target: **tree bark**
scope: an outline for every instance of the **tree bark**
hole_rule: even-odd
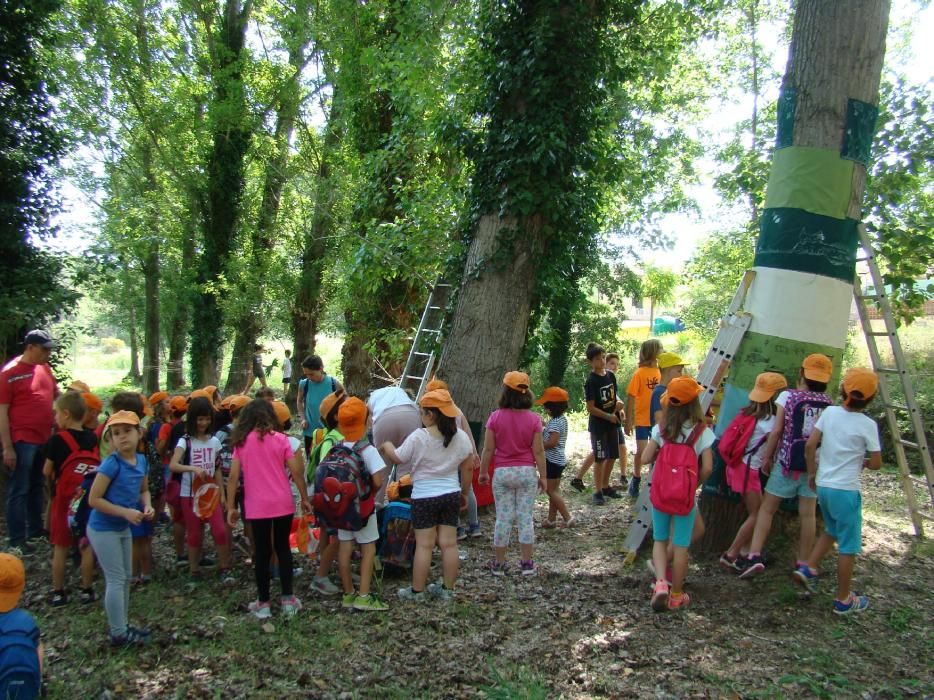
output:
[[[541,223],[537,218],[522,220],[512,218],[500,219],[495,213],[480,217],[468,254],[465,271],[448,337],[445,342],[438,373],[447,383],[461,410],[470,421],[483,421],[497,403],[504,372],[517,368],[521,352],[525,343],[531,309],[537,259],[543,254]],[[503,241],[507,241],[509,265],[495,266],[489,261]],[[518,235],[508,236],[509,231],[518,231]]]
[[[129,330],[130,340],[130,368],[127,376],[132,382],[136,383],[140,381],[141,377],[139,362],[139,348],[138,335],[136,321],[136,313],[133,304],[129,305],[130,326]]]
[[[154,237],[149,246],[149,250],[144,264],[145,284],[145,313],[144,342],[145,352],[143,382],[143,390],[148,395],[158,390],[159,386],[161,343],[159,295],[160,280],[159,237]]]

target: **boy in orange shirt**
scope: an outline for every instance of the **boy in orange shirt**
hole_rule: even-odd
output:
[[[650,413],[651,395],[661,377],[657,362],[658,355],[664,350],[658,339],[648,339],[641,345],[639,356],[639,366],[633,375],[627,388],[627,400],[625,434],[632,435],[635,426],[636,451],[633,457],[633,475],[629,483],[629,495],[633,498],[638,497],[641,479],[641,456],[651,436],[652,424]]]

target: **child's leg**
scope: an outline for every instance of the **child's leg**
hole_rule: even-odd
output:
[[[749,548],[750,555],[760,555],[770,532],[773,517],[781,502],[781,498],[768,492],[765,492],[757,514],[756,522]]]
[[[122,637],[127,633],[127,615],[130,568],[130,560],[131,538],[128,530],[120,531],[98,531],[88,528],[87,534],[104,574],[106,583],[104,605],[111,636]]]
[[[837,592],[836,599],[840,601],[848,601],[851,593],[851,585],[853,572],[855,565],[856,555],[848,554],[840,554],[838,558],[837,587]]]
[[[688,549],[692,541],[698,517],[698,511],[696,505],[689,514],[683,516],[679,515],[672,517],[671,541],[673,545],[672,574],[672,585],[671,589],[672,595],[679,595],[683,590],[684,581],[687,571],[689,554]],[[699,531],[703,534],[703,526]]]
[[[148,536],[140,538],[140,565],[139,574],[146,580],[151,579],[153,573],[152,536]]]
[[[437,527],[437,539],[441,552],[443,584],[445,588],[453,589],[459,574],[459,556],[457,544],[457,533],[456,528],[446,525],[441,525]]]
[[[706,529],[704,521],[699,511],[695,508],[695,515],[690,538],[690,544],[692,545],[698,541],[704,536]],[[669,564],[674,561],[675,546],[672,540],[669,540],[667,546],[667,560]]]
[[[577,479],[582,479],[587,472],[593,466],[595,462],[594,453],[590,452],[587,456],[582,464],[579,469],[576,476]]]
[[[479,524],[478,506],[472,483],[471,483],[468,490],[468,501],[467,514],[468,524],[471,526],[478,526]]]
[[[606,468],[606,460],[595,460],[593,464],[593,481],[595,494],[601,492],[604,487],[604,472]]]
[[[424,590],[428,578],[431,560],[437,537],[436,527],[415,529],[416,546],[413,560],[412,589],[417,592]]]
[[[734,558],[739,556],[743,547],[747,545],[751,539],[756,523],[758,510],[762,500],[761,493],[754,491],[749,491],[744,494],[743,498],[747,513],[747,517],[739,528],[733,541],[727,551],[727,557]]]
[[[321,577],[327,577],[331,570],[334,561],[338,554],[339,542],[336,535],[329,535],[325,526],[321,526],[319,537],[319,564],[317,569],[316,576]]]
[[[799,542],[798,561],[805,561],[810,554],[814,546],[816,531],[816,498],[811,498],[800,496],[798,506],[800,521],[800,535]]]
[[[613,470],[613,466],[616,460],[612,456],[604,461],[603,466],[601,471],[602,477],[600,484],[601,491],[602,490],[608,489]]]
[[[643,452],[649,440],[636,440],[636,452],[633,456],[633,476],[637,478],[641,478],[642,463],[641,458]]]
[[[674,595],[680,594],[683,590],[684,582],[688,566],[689,552],[688,547],[674,546],[672,566],[672,583],[671,590]]]
[[[351,539],[339,539],[338,568],[344,594],[350,594],[354,593],[354,587],[351,572],[351,560],[354,547],[354,541],[351,534]]]
[[[69,548],[57,545],[53,547],[52,562],[52,588],[55,592],[64,590],[65,582],[65,574],[66,564]]]
[[[809,567],[816,572],[819,568],[820,564],[823,559],[833,547],[835,539],[825,531],[817,540],[813,549],[809,555],[806,562]]]
[[[256,519],[251,521],[254,535],[256,536],[256,554],[253,558],[254,571],[258,594],[258,602],[267,604],[270,600],[270,570],[269,565],[271,550],[272,519],[266,519]]]
[[[81,555],[80,570],[82,586],[83,589],[89,589],[93,587],[95,564],[94,551],[90,545],[86,545],[80,549]]]
[[[360,566],[360,573],[359,596],[366,596],[370,594],[370,591],[374,566],[376,549],[374,541],[360,545],[362,556]]]
[[[200,519],[193,511],[193,499],[189,497],[182,497],[181,501],[183,514],[185,523],[186,539],[188,550],[189,569],[192,574],[198,574],[200,571],[200,562],[202,550],[203,538],[203,524]]]
[[[549,521],[554,521],[556,513],[559,513],[565,521],[570,520],[570,514],[560,493],[560,484],[561,482],[560,477],[553,479],[547,479],[547,492],[549,499]]]
[[[292,515],[285,515],[272,519],[272,547],[276,554],[279,564],[279,573],[282,597],[289,597],[293,595],[293,559],[289,542],[289,536],[291,531]],[[229,563],[229,548],[227,554]]]
[[[220,569],[229,569],[231,565],[231,554],[230,541],[228,537],[228,531],[225,525],[222,508],[218,507],[212,515],[208,522],[215,545],[218,553],[219,565]]]
[[[496,507],[496,519],[494,529],[493,545],[496,561],[501,563],[505,561],[506,551],[511,534],[513,521],[516,517],[516,495],[509,473],[515,468],[507,467],[494,470],[492,485]]]
[[[625,482],[628,463],[628,452],[626,447],[625,440],[620,440],[619,445],[620,479],[621,483]]]
[[[534,541],[534,504],[537,494],[539,473],[535,467],[520,467],[515,468],[519,473],[517,475],[519,482],[516,489],[516,510],[518,522],[518,538],[520,545],[520,554],[523,561],[530,561],[533,555]]]

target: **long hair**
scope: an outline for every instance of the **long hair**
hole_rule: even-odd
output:
[[[264,399],[254,399],[242,409],[238,415],[231,436],[231,444],[236,447],[243,445],[248,435],[252,432],[257,432],[261,438],[268,434],[279,430],[279,425],[273,409],[270,403]]]
[[[742,409],[742,414],[746,416],[753,416],[759,421],[775,415],[777,411],[774,397],[764,402],[751,401],[746,407]]]
[[[443,442],[444,447],[448,446],[458,431],[456,419],[445,415],[437,408],[433,407],[423,409],[434,414],[435,420],[435,425],[441,433],[444,439]]]
[[[642,343],[639,353],[639,366],[649,366],[658,356],[662,350],[662,346],[659,340],[654,338],[650,338]]]
[[[667,442],[675,442],[679,441],[684,424],[688,422],[695,424],[705,418],[699,399],[695,397],[690,403],[682,405],[669,404],[664,408],[661,420],[661,435]]]
[[[213,426],[214,412],[212,403],[208,398],[202,397],[196,397],[189,402],[186,418],[186,432],[192,437],[196,435],[198,429],[197,422],[199,417],[207,417],[211,418],[211,423],[206,431],[209,435]]]
[[[503,384],[500,400],[499,398],[499,408],[518,409],[516,410],[530,409],[532,405],[532,396],[529,391],[521,392],[515,390]]]

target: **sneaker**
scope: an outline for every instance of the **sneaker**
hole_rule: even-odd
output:
[[[295,616],[302,607],[302,603],[296,596],[292,595],[293,596],[284,596],[280,598],[281,609],[284,616],[291,617]]]
[[[472,538],[477,538],[482,537],[481,527],[479,522],[468,525],[467,530],[468,535]]]
[[[207,556],[202,556],[199,562],[199,566],[202,567],[209,568],[215,566],[215,561]]]
[[[537,572],[537,568],[533,560],[521,560],[520,563],[520,573],[525,576],[534,576]]]
[[[592,497],[592,504],[601,506],[606,504],[604,496],[602,492],[595,492]]]
[[[176,567],[182,567],[188,565],[188,559],[187,555],[176,555],[175,563]]]
[[[487,564],[486,567],[495,576],[506,576],[508,569],[508,565],[505,561],[499,562],[492,558]]]
[[[226,586],[232,585],[236,583],[236,579],[230,569],[220,569],[219,572],[219,577],[222,584]]]
[[[457,531],[457,541],[461,541],[466,539],[468,535],[466,527],[462,526],[458,526]]]
[[[668,582],[661,580],[657,580],[654,586],[651,601],[651,607],[657,612],[665,611],[668,607],[669,595],[669,586]]]
[[[389,609],[389,606],[374,594],[370,594],[366,595],[357,595],[353,603],[353,607],[355,610],[366,611],[385,611]]]
[[[93,588],[86,589],[81,589],[79,596],[79,602],[82,604],[89,604],[94,603],[97,599],[96,594]]]
[[[357,597],[356,592],[352,592],[348,593],[344,593],[342,596],[341,606],[345,609],[351,609],[354,607],[354,603]]]
[[[631,498],[638,498],[640,490],[641,477],[633,476],[629,482],[628,493]]]
[[[602,490],[603,497],[606,497],[616,499],[622,498],[622,495],[618,493],[615,489],[609,487]]]
[[[838,615],[847,615],[864,611],[868,608],[869,604],[868,597],[854,593],[851,593],[847,601],[834,600],[833,605],[833,612]]]
[[[572,515],[563,523],[563,527],[567,528],[574,527],[578,522],[577,518]]]
[[[819,578],[817,573],[806,564],[802,563],[792,572],[792,581],[800,586],[809,594],[813,594],[817,592],[817,587]]]
[[[738,556],[734,557],[730,557],[727,552],[724,552],[719,559],[719,564],[723,570],[732,573],[740,573],[743,569],[739,563],[741,557]]]
[[[407,601],[421,603],[425,602],[427,598],[426,591],[414,591],[411,586],[398,589],[397,594],[400,599]]]
[[[571,487],[580,492],[584,492],[585,488],[584,482],[579,478],[573,478],[570,482]]]
[[[150,636],[141,632],[135,628],[128,627],[125,634],[117,636],[111,634],[110,641],[111,646],[116,647],[121,647],[146,644],[150,640]]]
[[[746,579],[751,578],[765,571],[765,565],[760,555],[755,555],[747,558],[747,565],[743,571],[739,574],[739,578]]]
[[[323,596],[333,596],[338,595],[341,591],[327,576],[315,576],[311,584],[311,589]]]
[[[445,602],[453,601],[455,594],[454,589],[449,589],[443,586],[443,584],[437,583],[432,583],[427,586],[426,590],[429,596]]]
[[[268,619],[272,617],[272,614],[269,601],[264,603],[257,600],[258,601],[252,601],[248,606],[248,611],[255,617],[259,619]]]
[[[667,603],[669,610],[675,610],[687,607],[690,603],[691,599],[689,594],[682,592],[681,594],[675,595],[669,595]]]
[[[128,625],[127,629],[143,637],[149,638],[152,634],[150,628],[146,627],[137,627]]]
[[[621,490],[626,491],[628,487],[628,478],[623,475],[621,475],[619,481]]]
[[[55,591],[53,590],[50,596],[50,605],[53,607],[60,607],[66,605],[68,602],[68,596],[64,590]]]

